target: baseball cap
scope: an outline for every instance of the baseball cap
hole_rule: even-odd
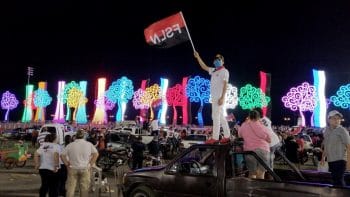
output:
[[[80,138],[83,138],[85,135],[85,131],[83,129],[79,129],[76,134],[76,138],[82,139]]]
[[[343,118],[343,116],[340,112],[336,110],[333,110],[329,112],[327,116],[328,120],[331,116],[332,117],[336,115],[341,116],[339,117]]]

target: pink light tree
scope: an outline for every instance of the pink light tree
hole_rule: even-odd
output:
[[[2,94],[1,105],[2,109],[7,110],[5,116],[5,121],[8,121],[9,111],[16,108],[18,106],[19,102],[14,94],[13,94],[8,91],[6,91],[6,92]]]
[[[177,113],[176,106],[182,106],[186,97],[183,95],[185,94],[183,86],[179,84],[176,84],[176,85],[168,89],[166,93],[166,97],[168,105],[173,107],[173,125],[176,125],[177,121]]]
[[[302,126],[306,125],[305,121],[305,117],[303,113],[303,112],[308,111],[313,112],[316,106],[316,90],[315,86],[309,84],[309,83],[305,82],[300,85],[296,87],[292,87],[288,93],[284,96],[282,98],[282,103],[283,101],[285,108],[289,108],[293,111],[297,111],[298,110],[302,119]],[[311,123],[312,121],[312,116],[311,118]]]

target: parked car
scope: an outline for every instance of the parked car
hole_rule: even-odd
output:
[[[331,186],[331,174],[308,170],[300,171],[292,165],[288,166],[292,168],[276,169],[272,170],[268,166],[255,152],[249,151],[235,151],[236,149],[229,144],[223,145],[214,145],[200,144],[192,146],[179,155],[167,165],[140,169],[128,173],[124,176],[123,183],[123,193],[125,197],[145,196],[143,197],[160,196],[232,196],[236,197],[251,196],[267,196],[271,197],[284,196],[294,197],[295,196],[316,196],[327,197],[350,196],[350,189]],[[248,154],[254,157],[258,162],[271,175],[272,179],[252,179],[247,177],[247,171],[245,158]],[[346,173],[346,180],[349,184],[350,174]]]
[[[107,143],[107,147],[112,149],[113,150],[118,150],[128,148],[132,147],[131,146],[131,134],[128,132],[112,132],[110,133],[109,142]]]
[[[56,133],[57,137],[57,143],[61,145],[65,144],[64,143],[64,139],[66,135],[75,136],[76,132],[74,131],[68,131],[65,129],[65,125],[56,123],[51,123],[49,124],[44,124],[41,128],[39,132],[39,136],[42,131],[48,131],[50,133]]]

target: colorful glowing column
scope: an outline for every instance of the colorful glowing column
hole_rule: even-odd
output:
[[[327,107],[325,93],[325,89],[326,81],[325,72],[323,71],[313,69],[314,85],[316,89],[316,99],[315,99],[317,103],[314,110],[313,116],[314,126],[319,127],[326,127],[326,115]]]
[[[146,118],[147,120],[147,111],[149,110],[142,108],[140,110],[140,122],[144,122],[145,120]],[[144,92],[145,90],[148,85],[149,80],[142,80],[141,84],[141,88]]]
[[[265,95],[270,97],[271,79],[271,74],[260,71],[260,88]],[[269,108],[267,107],[272,105],[271,104],[271,102],[266,106],[262,107],[263,115],[269,117],[271,117],[271,107]]]
[[[184,91],[183,97],[185,97],[181,100],[183,100],[182,109],[182,124],[184,125],[188,125],[189,121],[188,116],[189,118],[188,103],[188,98],[186,93],[186,89],[188,80],[188,77],[183,77],[182,81],[183,93]]]
[[[107,119],[107,117],[105,109],[105,98],[106,82],[106,78],[99,78],[98,81],[98,92],[97,99],[95,100],[102,99],[99,105],[96,105],[96,109],[94,114],[92,122],[98,124],[103,124],[108,122]]]
[[[25,108],[24,106],[24,111],[22,117],[22,122],[30,122],[32,120],[33,114],[32,109],[33,111],[33,95],[34,85],[30,84],[29,84],[27,85],[26,86],[26,97],[25,95],[26,100],[24,102]]]
[[[58,86],[57,101],[55,115],[53,121],[58,123],[62,123],[65,122],[64,115],[64,110],[63,105],[64,105],[63,101],[63,97],[65,85],[65,81],[59,81],[58,84]]]
[[[166,116],[168,105],[166,97],[166,93],[168,88],[168,79],[162,78],[161,79],[161,95],[160,95],[162,100],[162,104],[161,108],[158,113],[158,118],[159,122],[161,125],[165,125],[166,123]]]
[[[84,124],[88,122],[87,118],[86,109],[86,105],[84,102],[83,104],[79,104],[78,111],[77,109],[76,122],[79,124]],[[81,91],[83,92],[83,96],[85,99],[86,95],[87,85],[87,81],[80,81],[79,83]]]
[[[50,104],[52,100],[52,98],[47,94],[48,97],[46,97],[43,95],[39,96],[41,97],[39,104],[40,102],[40,106],[36,106],[36,111],[34,120],[37,121],[45,122],[45,111],[46,107],[43,107],[45,103],[43,102],[47,102],[48,103],[46,104]],[[46,90],[47,88],[47,83],[45,82],[39,82],[38,85],[38,89],[45,90],[41,92],[47,92]],[[47,100],[45,99],[51,99],[50,102],[45,101]]]

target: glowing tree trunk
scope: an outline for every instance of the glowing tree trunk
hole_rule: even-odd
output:
[[[98,92],[97,99],[104,99],[102,100],[100,105],[96,105],[96,108],[92,122],[98,124],[103,124],[108,122],[107,117],[107,116],[104,103],[105,103],[104,98],[105,100],[104,96],[106,88],[106,78],[99,78],[98,81]]]
[[[204,126],[203,118],[202,113],[203,106],[203,102],[201,99],[200,106],[200,107],[197,114],[198,122],[199,126],[202,127]]]
[[[10,109],[9,108],[6,110],[5,119],[3,120],[8,121],[8,118]]]
[[[177,113],[175,105],[173,105],[173,125],[176,125],[177,123]]]
[[[37,121],[45,122],[45,108],[43,107],[38,106],[37,105],[36,112],[34,120]],[[38,88],[45,90],[47,89],[47,83],[45,82],[39,82],[38,84]]]
[[[188,100],[187,96],[185,92],[186,92],[187,83],[188,81],[188,77],[184,77],[182,81],[183,90],[184,94],[183,95],[184,99],[183,97],[182,113],[182,124],[184,125],[188,125],[189,121],[188,114],[189,114],[188,109]]]
[[[305,118],[303,113],[299,108],[299,113],[301,117],[302,121],[301,125],[302,124],[301,126],[305,126],[306,125],[305,120]]]
[[[54,118],[54,122],[62,123],[65,122],[64,116],[63,101],[63,97],[65,85],[65,81],[59,81],[58,86],[57,101],[55,114]]]
[[[145,120],[147,115],[147,109],[140,109],[140,121],[142,124]],[[146,88],[148,83],[148,80],[142,80],[141,84],[141,88],[144,92]]]
[[[165,125],[166,123],[166,116],[168,104],[166,98],[166,92],[168,88],[168,79],[162,78],[161,79],[161,95],[162,103],[160,111],[160,115],[159,122],[161,125]]]
[[[116,116],[116,121],[119,122],[124,121],[124,117],[126,108],[126,102],[124,101],[118,101],[118,108]]]
[[[33,95],[34,85],[28,84],[30,85],[26,85],[26,95],[25,106],[22,118],[22,122],[30,122],[32,120],[33,114],[32,110],[33,102]]]
[[[79,124],[84,124],[88,122],[87,120],[86,109],[86,104],[80,104],[77,110],[76,121]],[[87,81],[80,81],[79,83],[81,90],[83,92],[83,96],[85,99],[86,95],[87,85]]]

